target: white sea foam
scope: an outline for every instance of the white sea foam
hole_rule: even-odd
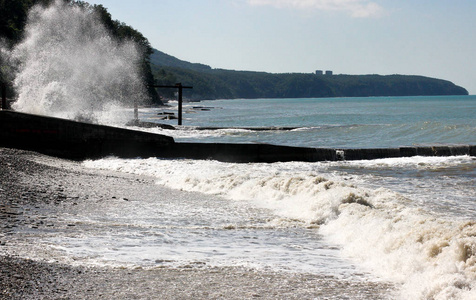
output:
[[[402,299],[474,299],[476,287],[476,224],[470,221],[442,219],[421,207],[416,206],[410,198],[385,188],[364,188],[352,183],[359,182],[340,172],[336,172],[332,163],[233,164],[208,161],[145,159],[127,160],[110,158],[96,161],[87,161],[83,164],[88,167],[110,169],[125,172],[154,176],[159,184],[178,189],[222,196],[237,201],[250,201],[258,207],[270,209],[283,219],[297,219],[310,225],[317,224],[328,241],[341,245],[343,255],[357,261],[375,274],[402,284],[401,295]],[[457,165],[469,158],[409,158],[350,163],[364,168],[409,166],[432,168],[436,165]]]
[[[117,108],[126,105],[131,106],[134,101],[141,101],[147,98],[139,70],[140,60],[140,53],[132,41],[117,42],[109,34],[97,15],[92,11],[58,0],[49,7],[36,6],[31,9],[25,29],[25,39],[13,49],[12,59],[18,66],[18,71],[15,77],[14,86],[18,94],[18,99],[14,105],[15,110],[32,113],[67,118],[111,123],[124,122],[127,116],[118,113]]]
[[[189,140],[199,140],[206,139],[209,141],[215,138],[221,138],[223,139],[237,137],[244,137],[257,134],[250,130],[245,129],[233,128],[228,128],[209,130],[200,130],[195,127],[191,126],[184,126],[177,130],[164,129],[159,127],[155,128],[149,128],[129,127],[132,129],[143,131],[170,136],[177,140],[182,140],[180,141]]]

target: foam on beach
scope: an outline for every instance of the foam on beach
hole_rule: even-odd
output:
[[[317,226],[328,242],[342,246],[342,255],[356,261],[372,273],[402,285],[401,292],[402,298],[449,298],[470,299],[475,296],[476,246],[476,225],[463,217],[450,219],[439,217],[437,213],[417,205],[403,194],[384,188],[370,188],[357,185],[359,180],[352,180],[348,174],[339,174],[327,163],[306,164],[301,163],[253,164],[226,164],[213,161],[164,160],[157,159],[128,160],[110,158],[102,160],[84,162],[85,167],[102,168],[156,177],[158,184],[177,189],[216,195],[235,201],[249,201],[257,207],[269,209],[283,220],[299,220],[310,226]],[[375,161],[362,168],[374,168],[380,165],[405,166],[422,166],[433,169],[456,166],[464,162],[471,163],[471,157],[446,158],[418,158]]]

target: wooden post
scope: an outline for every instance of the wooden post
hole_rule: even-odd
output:
[[[1,89],[2,105],[2,110],[6,110],[7,108],[6,91],[6,84],[2,82],[1,85]]]

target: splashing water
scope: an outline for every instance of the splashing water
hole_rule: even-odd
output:
[[[18,94],[18,99],[13,108],[18,111],[79,120],[86,120],[112,124],[125,122],[127,117],[122,107],[133,105],[134,101],[140,102],[147,98],[140,72],[141,55],[133,41],[118,42],[112,38],[96,13],[90,10],[56,0],[50,7],[35,6],[30,11],[23,41],[13,49],[12,55],[19,66],[14,82],[14,86]]]
[[[463,164],[469,166],[475,164],[472,157],[460,156],[456,157],[421,157],[384,159],[373,161],[303,163],[297,162],[266,164],[233,164],[214,161],[168,160],[155,158],[143,159],[128,159],[110,158],[82,162],[85,167],[118,171],[155,177],[157,184],[183,191],[196,192],[207,195],[218,195],[235,203],[248,201],[255,207],[269,209],[278,217],[268,225],[279,224],[286,226],[286,222],[296,221],[301,222],[310,228],[317,228],[324,240],[332,245],[340,245],[342,255],[355,261],[364,269],[384,279],[395,283],[399,289],[392,299],[476,299],[476,222],[465,218],[464,205],[459,213],[439,215],[435,211],[442,199],[418,204],[419,193],[415,193],[425,181],[424,176],[418,177],[418,184],[407,184],[404,179],[399,183],[406,191],[400,193],[387,188],[396,186],[395,180],[400,175],[394,175],[389,185],[381,181],[377,182],[379,172],[398,174],[405,170],[440,172],[438,176],[444,176],[444,170],[450,171]],[[466,204],[473,206],[473,177],[459,178],[453,175],[449,184],[467,193],[468,197],[456,199],[446,206],[446,213],[451,208]],[[429,193],[435,198],[442,193],[452,193],[448,186],[437,182]],[[365,187],[371,181],[374,188]],[[313,257],[308,265],[318,261]],[[324,266],[316,264],[318,270]],[[367,171],[373,174],[367,178]],[[207,209],[214,210],[210,204]]]

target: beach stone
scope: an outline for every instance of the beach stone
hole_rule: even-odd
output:
[[[310,299],[388,299],[388,291],[394,287],[388,283],[354,282],[347,284],[332,276],[275,272],[236,267],[213,267],[199,263],[189,263],[187,268],[174,268],[166,261],[157,260],[158,268],[118,268],[81,265],[79,260],[73,265],[60,263],[52,259],[47,261],[33,260],[6,254],[7,249],[15,247],[15,241],[21,232],[21,227],[9,233],[7,229],[0,232],[0,245],[6,242],[8,246],[0,250],[0,299],[188,299]],[[31,152],[0,148],[0,165],[4,166],[7,161],[11,163],[10,167],[0,168],[0,181],[5,192],[0,194],[0,216],[6,216],[0,220],[0,227],[13,225],[24,226],[32,241],[37,233],[43,230],[57,234],[67,234],[81,230],[84,225],[71,228],[74,224],[64,218],[64,214],[73,215],[75,210],[81,209],[91,203],[105,205],[111,202],[112,191],[123,199],[133,198],[117,190],[118,186],[141,191],[152,186],[155,193],[158,188],[152,179],[140,178],[130,175],[116,175],[108,177],[98,171],[85,170],[77,164],[43,156]],[[65,196],[73,195],[80,197],[76,199],[68,197],[62,200],[65,205],[56,206],[42,195],[54,199],[60,184]],[[7,215],[3,211],[20,210],[24,215]],[[27,196],[32,194],[43,196],[20,198],[22,192]],[[39,226],[33,233],[29,226]],[[54,229],[45,228],[50,224],[55,225]],[[41,164],[38,160],[46,162]]]

